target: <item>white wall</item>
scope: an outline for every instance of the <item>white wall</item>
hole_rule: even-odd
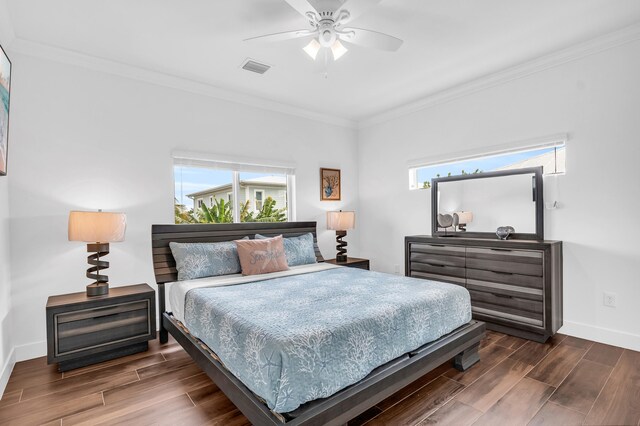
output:
[[[11,201],[12,283],[16,358],[23,359],[45,354],[45,304],[49,295],[83,291],[86,284],[86,245],[67,241],[67,216],[71,209],[102,209],[126,212],[128,217],[126,242],[111,244],[109,278],[113,286],[142,282],[153,283],[150,235],[151,224],[173,222],[173,183],[171,151],[175,149],[248,157],[296,164],[297,220],[318,220],[320,247],[326,257],[334,257],[334,233],[325,230],[325,211],[341,208],[357,209],[357,148],[355,131],[282,114],[209,98],[71,66],[15,54],[12,98]],[[343,173],[343,202],[319,202],[319,167],[341,168]],[[348,239],[356,251],[358,234],[355,230]]]
[[[10,175],[6,176],[0,176],[0,397],[3,392],[13,367],[13,344],[12,340],[11,307],[9,233],[9,183]],[[0,43],[5,49],[14,37],[5,1],[0,1]],[[12,167],[11,158],[9,158],[8,168]]]
[[[640,350],[640,244],[640,227],[634,218],[640,210],[638,169],[640,164],[640,42],[636,41],[613,49],[490,88],[390,121],[362,129],[359,134],[360,157],[359,218],[361,255],[371,258],[373,269],[392,272],[395,265],[403,265],[403,239],[405,235],[430,233],[430,193],[426,190],[408,190],[407,160],[424,158],[559,133],[569,133],[571,138],[567,146],[567,174],[558,178],[557,185],[547,179],[545,190],[557,192],[561,208],[546,211],[546,239],[564,240],[564,332]],[[617,293],[617,308],[603,307],[603,290]]]
[[[0,396],[2,394],[7,382],[13,366],[13,340],[11,300],[10,273],[9,230],[9,197],[8,195],[10,174],[7,176],[0,176]],[[9,172],[12,171],[13,164],[10,160],[9,165]]]

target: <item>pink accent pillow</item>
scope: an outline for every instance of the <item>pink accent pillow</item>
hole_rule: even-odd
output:
[[[237,249],[241,267],[242,275],[255,275],[281,271],[289,269],[286,258],[282,236],[258,240],[236,240]]]

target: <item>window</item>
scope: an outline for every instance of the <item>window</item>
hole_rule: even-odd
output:
[[[240,193],[244,198],[245,207],[241,212],[241,222],[268,221],[286,221],[289,216],[289,206],[287,201],[288,185],[288,179],[286,174],[267,172],[263,173],[242,171],[239,175]]]
[[[484,172],[510,170],[542,166],[544,175],[564,174],[566,172],[565,165],[565,140],[552,143],[547,142],[543,146],[523,148],[514,148],[510,150],[504,150],[498,154],[467,156],[459,160],[441,161],[409,168],[410,184],[410,189],[429,189],[431,185],[431,179],[441,177],[469,174],[474,174]]]
[[[263,201],[264,191],[260,190],[255,190],[254,192],[255,206],[255,210],[259,211],[260,210],[262,209],[263,205]]]
[[[264,166],[179,158],[174,157],[175,210],[175,223],[226,223],[249,222],[283,222],[294,218],[293,205],[287,201],[292,197],[295,178],[294,169],[287,167]],[[202,201],[208,199],[208,204]]]

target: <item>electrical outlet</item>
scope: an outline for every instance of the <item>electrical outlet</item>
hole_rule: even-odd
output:
[[[394,274],[399,275],[400,275],[400,266],[399,264],[395,264],[394,267]]]
[[[603,302],[604,306],[612,307],[616,307],[616,296],[618,296],[614,293],[608,292],[604,292]]]

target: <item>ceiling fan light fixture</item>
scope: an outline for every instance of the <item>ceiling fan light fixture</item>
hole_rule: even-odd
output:
[[[348,52],[348,49],[338,40],[336,40],[331,47],[331,49],[333,56],[334,60],[338,60],[341,57],[346,53]]]
[[[320,43],[314,38],[302,49],[314,60],[315,60],[319,51],[321,47]]]

